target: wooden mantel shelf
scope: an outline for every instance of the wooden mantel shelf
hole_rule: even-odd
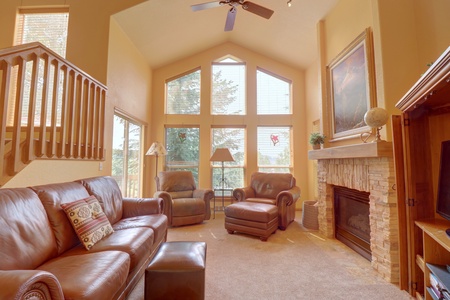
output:
[[[355,158],[364,158],[387,157],[393,157],[393,153],[392,142],[381,141],[383,142],[377,142],[365,143],[343,146],[328,148],[317,150],[312,150],[308,151],[308,158],[311,160],[332,159]]]

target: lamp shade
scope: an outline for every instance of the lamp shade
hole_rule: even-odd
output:
[[[228,148],[216,148],[215,152],[213,154],[210,159],[210,161],[219,161],[223,162],[228,161],[234,161],[234,159],[230,152]]]
[[[167,152],[166,151],[163,145],[157,141],[153,143],[146,153],[146,155],[157,155],[155,156],[162,155],[166,155]]]

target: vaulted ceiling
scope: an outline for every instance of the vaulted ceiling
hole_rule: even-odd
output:
[[[231,42],[296,68],[305,69],[317,58],[317,24],[336,4],[339,0],[292,0],[289,8],[286,0],[252,0],[251,2],[275,11],[270,19],[265,19],[238,6],[235,24],[232,31],[224,32],[224,26],[228,11],[231,6],[225,5],[194,12],[191,9],[191,5],[208,2],[212,0],[149,0],[113,16],[119,25],[146,59],[152,69],[157,68],[200,52],[225,42]]]

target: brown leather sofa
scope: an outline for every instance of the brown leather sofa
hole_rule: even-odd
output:
[[[251,177],[251,181],[249,186],[242,188],[233,189],[233,195],[236,200],[249,202],[271,204],[278,207],[278,228],[284,231],[290,223],[295,219],[296,202],[300,197],[301,192],[300,188],[296,185],[296,181],[292,174],[286,173],[270,173],[254,172]]]
[[[26,188],[0,189],[0,299],[85,299],[100,300],[123,299],[127,296],[143,274],[150,261],[167,237],[168,219],[163,213],[163,199],[151,198],[122,198],[118,185],[112,177],[96,177],[77,181],[37,186]],[[80,242],[65,213],[61,208],[61,204],[86,198],[93,194],[100,203],[114,230],[112,234],[103,238],[88,251]]]
[[[201,223],[205,220],[209,220],[211,215],[210,208],[210,201],[214,196],[213,191],[209,189],[197,189],[194,178],[190,171],[161,171],[156,179],[157,187],[157,191],[154,195],[155,198],[162,198],[164,202],[164,214],[168,216],[169,225],[174,226],[180,226]]]

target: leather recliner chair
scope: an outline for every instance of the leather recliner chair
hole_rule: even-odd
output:
[[[153,197],[164,199],[164,214],[168,217],[169,225],[174,226],[197,224],[210,219],[211,212],[210,209],[210,201],[214,196],[213,190],[207,189],[197,189],[192,173],[189,171],[161,171],[156,179],[157,187],[157,191]]]
[[[290,223],[294,221],[295,217],[296,202],[300,197],[301,192],[300,188],[296,185],[296,181],[292,174],[286,173],[270,173],[254,172],[251,177],[251,181],[249,186],[242,188],[237,188],[233,190],[233,195],[236,200],[249,202],[271,204],[278,207],[278,228],[284,231]]]

